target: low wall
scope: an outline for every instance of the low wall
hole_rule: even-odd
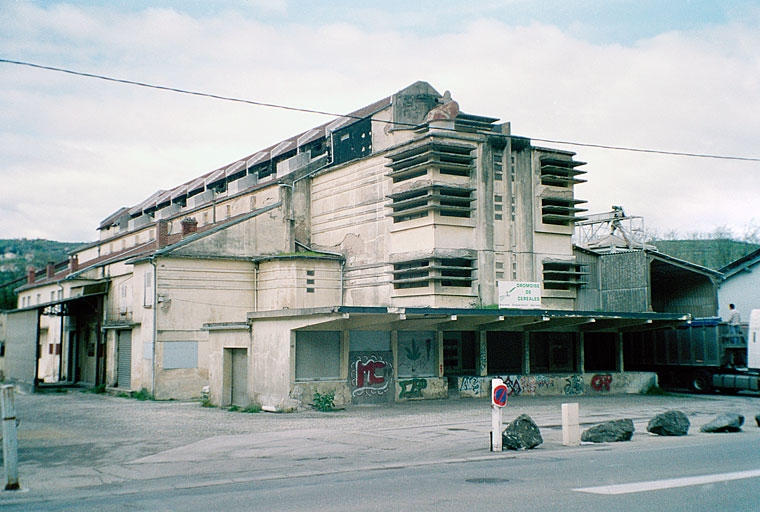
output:
[[[496,378],[501,378],[507,386],[512,396],[543,396],[621,394],[634,394],[643,393],[657,385],[657,377],[655,373],[649,372],[625,372],[621,373],[607,372],[598,373],[570,374],[495,375],[482,377],[474,376],[467,376],[457,377],[457,389],[460,397],[482,398],[490,396],[491,379]]]

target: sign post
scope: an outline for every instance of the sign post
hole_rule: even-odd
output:
[[[507,405],[508,395],[508,389],[502,379],[494,378],[491,382],[492,416],[491,451],[502,451],[502,434],[501,430],[502,424],[502,408]]]
[[[13,385],[3,385],[0,389],[0,409],[2,418],[3,450],[4,467],[6,476],[5,490],[16,490],[20,489],[18,475],[18,446],[16,428],[16,415],[14,399],[14,393],[15,389]]]

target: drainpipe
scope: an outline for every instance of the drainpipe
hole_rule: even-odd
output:
[[[152,300],[153,318],[152,341],[152,360],[151,383],[151,394],[155,399],[156,375],[156,350],[157,328],[157,265],[155,261],[155,256],[151,256],[149,262],[153,269],[153,288],[152,292],[153,297]]]
[[[345,305],[344,294],[344,277],[345,259],[343,259],[342,261],[341,259],[340,274],[340,305],[343,306]]]
[[[254,295],[253,300],[254,298],[254,311],[257,312],[258,310],[258,302],[259,280],[259,262],[255,260],[254,265],[254,292],[253,290]]]

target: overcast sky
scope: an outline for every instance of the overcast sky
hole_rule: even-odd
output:
[[[754,159],[760,159],[760,4],[755,1],[579,1],[567,0],[403,1],[361,2],[356,0],[118,1],[0,1],[0,59],[21,61],[110,77],[337,114],[351,112],[423,79],[442,93],[449,89],[462,111],[512,122],[512,133],[535,139],[533,144],[572,150],[584,162],[587,182],[575,190],[592,214],[609,210],[611,205],[623,205],[627,214],[644,217],[646,227],[661,233],[711,232],[725,226],[739,236],[760,223],[760,161],[662,155],[547,143],[536,139]],[[136,205],[157,190],[171,188],[325,122],[329,117],[174,93],[0,62],[0,238],[41,238],[64,241],[95,241],[99,222],[120,207]]]

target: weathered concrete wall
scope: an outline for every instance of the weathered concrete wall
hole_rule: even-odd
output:
[[[155,397],[160,398],[186,399],[199,397],[202,388],[208,384],[209,372],[208,347],[208,332],[203,330],[203,324],[230,322],[246,322],[246,312],[254,310],[253,263],[244,261],[212,260],[181,258],[162,258],[157,261],[157,327]],[[197,368],[165,368],[164,355],[168,342],[197,342]]]
[[[215,327],[209,331],[208,342],[208,374],[209,400],[212,405],[228,405],[230,400],[230,389],[226,389],[232,384],[225,377],[225,371],[224,350],[232,348],[246,349],[250,355],[252,341],[250,331],[246,323],[245,328],[240,325],[227,327]],[[249,399],[253,394],[253,383],[249,371],[247,377],[247,392]],[[252,366],[248,356],[248,369]]]
[[[657,385],[657,377],[655,373],[645,372],[604,373],[571,374],[497,375],[483,377],[471,376],[457,377],[457,388],[460,396],[465,397],[480,398],[489,397],[492,378],[501,378],[505,383],[513,396],[527,395],[532,396],[561,396],[611,394],[633,394],[642,393]]]
[[[260,262],[257,276],[256,297],[256,311],[334,306],[341,306],[341,261],[325,260],[295,257],[269,260]]]
[[[389,231],[392,221],[387,215],[386,206],[389,180],[386,175],[385,160],[384,156],[374,156],[358,162],[335,169],[313,178],[311,193],[312,204],[311,235],[312,246],[316,249],[340,253],[346,257],[345,305],[390,305],[390,275],[387,266],[389,246],[388,241]]]
[[[316,391],[321,394],[334,393],[334,405],[339,406],[351,403],[351,391],[346,380],[339,380],[337,381],[325,381],[303,382],[298,382],[293,385],[290,397],[302,406],[311,406],[314,402],[314,395]]]

